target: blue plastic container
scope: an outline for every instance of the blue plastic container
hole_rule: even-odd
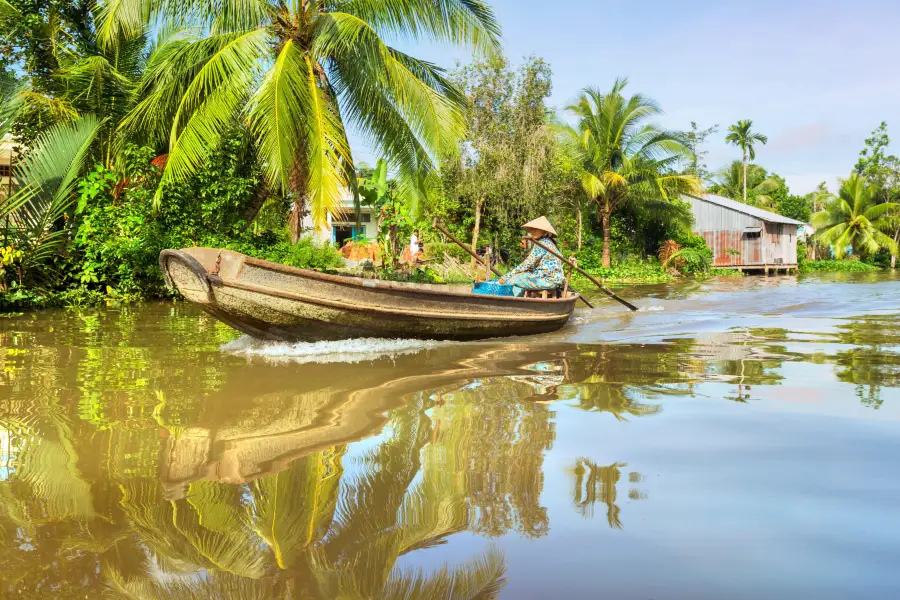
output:
[[[501,296],[509,296],[511,297],[515,295],[512,285],[500,284],[496,282],[489,281],[487,282],[474,282],[473,287],[473,293],[477,294]]]

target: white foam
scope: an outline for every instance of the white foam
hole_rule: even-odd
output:
[[[233,354],[262,357],[269,360],[299,363],[353,363],[388,358],[415,353],[449,343],[432,340],[362,338],[334,341],[304,342],[293,343],[261,341],[245,335],[222,346],[222,351]]]
[[[651,306],[646,306],[640,307],[638,311],[641,312],[650,312],[663,311],[666,309],[662,306],[658,305],[655,305]]]

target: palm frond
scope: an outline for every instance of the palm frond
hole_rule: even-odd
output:
[[[236,34],[222,34],[229,40],[205,61],[191,80],[180,99],[172,121],[168,161],[153,202],[159,205],[166,183],[182,181],[198,170],[217,147],[224,132],[233,125],[238,115],[245,107],[250,95],[250,89],[256,71],[259,55],[264,52],[268,39],[268,34],[265,30],[260,29]]]
[[[87,116],[71,124],[56,125],[37,138],[31,150],[17,169],[16,176],[22,185],[13,195],[0,201],[0,219],[8,224],[7,235],[12,236],[17,246],[25,252],[24,262],[27,269],[33,269],[54,254],[67,237],[64,215],[73,207],[75,182],[82,169],[89,150],[101,124],[94,116]]]
[[[6,0],[0,0],[0,19],[14,18],[20,14],[18,10],[11,4]]]
[[[97,41],[102,48],[112,48],[119,42],[141,36],[151,19],[155,6],[160,3],[155,0],[107,0],[99,4],[100,8],[97,17]]]
[[[336,11],[354,15],[368,23],[380,33],[412,40],[448,42],[462,46],[470,46],[480,53],[496,52],[500,45],[501,28],[491,7],[483,0],[338,0],[334,3]]]
[[[505,576],[507,568],[503,557],[497,549],[491,548],[486,554],[455,569],[445,565],[439,572],[430,575],[420,571],[393,572],[381,593],[377,597],[386,600],[402,600],[412,598],[450,598],[462,600],[491,600],[499,596],[506,583]]]

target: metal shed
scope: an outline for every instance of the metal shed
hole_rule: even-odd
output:
[[[805,223],[717,195],[709,194],[701,197],[687,196],[683,198],[691,203],[695,221],[694,232],[703,236],[713,253],[713,262],[715,266],[768,272],[782,270],[788,271],[797,269],[796,251],[798,228]]]

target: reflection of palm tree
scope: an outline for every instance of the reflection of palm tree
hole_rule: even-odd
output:
[[[109,577],[120,593],[140,597],[200,597],[220,589],[234,589],[255,598],[260,594],[320,598],[386,598],[407,590],[457,590],[461,597],[492,597],[503,583],[504,565],[500,556],[492,553],[457,570],[446,569],[430,575],[394,572],[396,558],[407,551],[438,543],[445,535],[465,528],[467,514],[449,479],[436,479],[426,471],[420,482],[411,485],[421,469],[420,452],[430,437],[429,423],[420,405],[395,411],[390,438],[360,459],[361,470],[351,475],[342,467],[343,450],[318,452],[293,462],[287,469],[239,487],[204,481],[190,483],[185,498],[166,502],[157,482],[127,486],[121,504],[142,544],[149,548],[155,563],[170,571],[192,572],[204,567],[216,574],[203,582],[160,584],[146,576],[126,577],[111,569]],[[266,573],[284,573],[274,593]]]
[[[573,501],[578,512],[584,517],[592,518],[594,513],[594,505],[599,502],[606,504],[607,510],[607,521],[611,528],[622,529],[623,525],[619,517],[620,509],[616,503],[617,497],[616,487],[621,477],[621,472],[620,468],[626,466],[625,463],[616,463],[606,466],[600,466],[585,458],[579,458],[572,470],[575,478],[574,483]],[[644,496],[635,490],[631,490],[628,495],[632,499],[643,499]],[[640,481],[642,477],[637,473],[631,473],[628,478],[633,482]]]
[[[582,349],[565,357],[569,382],[557,388],[558,399],[574,401],[579,408],[595,412],[609,412],[622,421],[629,416],[645,416],[659,413],[663,408],[657,404],[648,404],[641,401],[668,395],[683,395],[690,392],[691,379],[685,380],[683,357],[691,341],[678,341],[668,346],[656,347],[651,352],[621,352],[620,348],[612,346],[593,347],[588,350]]]
[[[877,409],[883,404],[882,387],[900,387],[900,354],[894,349],[900,336],[900,329],[894,316],[880,317],[876,316],[863,318],[839,326],[838,338],[841,343],[854,347],[838,352],[834,358],[836,367],[835,373],[839,381],[856,384],[856,395],[864,405]]]
[[[637,416],[645,416],[659,413],[663,408],[657,404],[647,404],[637,401],[633,396],[644,396],[669,393],[674,394],[683,392],[662,386],[651,388],[618,383],[607,383],[598,378],[595,380],[589,380],[573,385],[561,386],[559,391],[561,399],[570,399],[576,401],[579,408],[594,412],[609,412],[619,420],[626,420],[626,415]]]

